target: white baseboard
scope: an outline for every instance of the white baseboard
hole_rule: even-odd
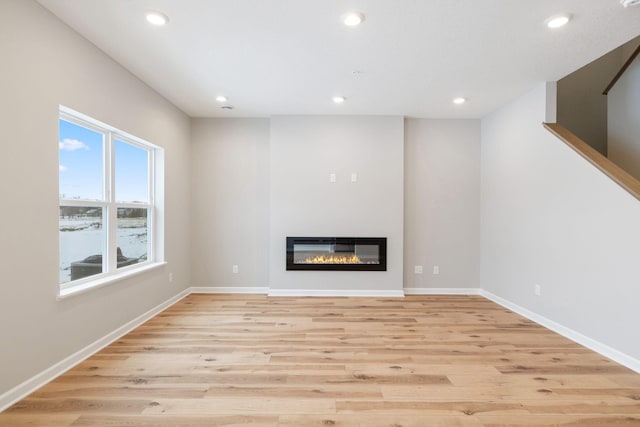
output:
[[[480,288],[405,288],[401,290],[330,290],[308,289],[274,289],[267,287],[225,286],[194,286],[189,289],[191,293],[216,294],[266,294],[269,296],[325,296],[382,297],[401,297],[405,295],[480,295]]]
[[[94,342],[57,363],[24,382],[4,393],[0,397],[0,413],[15,403],[59,376],[96,353],[169,307],[190,294],[190,289],[185,290],[141,315],[130,321]]]
[[[404,288],[404,294],[407,295],[480,295],[480,288]]]
[[[622,352],[573,330],[547,318],[489,292],[485,290],[481,290],[480,295],[545,327],[612,360],[636,372],[640,373],[640,360],[634,358]]]
[[[190,287],[190,293],[217,294],[267,294],[269,287],[252,287],[230,286],[212,286],[210,287],[199,286],[195,287]]]
[[[354,297],[404,297],[404,293],[403,290],[331,290],[306,289],[268,289],[268,296],[308,296],[331,297],[341,297],[345,296]]]

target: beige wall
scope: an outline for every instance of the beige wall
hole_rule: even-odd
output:
[[[189,285],[188,209],[189,205],[188,164],[189,120],[184,114],[33,1],[0,1],[0,50],[2,57],[0,88],[0,127],[2,131],[2,166],[0,170],[0,196],[3,202],[0,211],[0,275],[2,282],[0,292],[0,394],[8,390],[177,294]],[[60,301],[56,300],[58,288],[58,113],[59,103],[163,147],[166,159],[165,196],[165,255],[168,265],[117,283]],[[174,272],[174,281],[169,283],[168,272]]]
[[[192,119],[191,172],[191,186],[197,196],[192,198],[191,211],[191,222],[192,286],[235,286],[266,287],[268,283],[269,172],[269,119]],[[232,265],[238,265],[238,273],[233,274]]]
[[[480,178],[480,120],[448,120],[406,119],[405,124],[405,161],[404,268],[404,288],[479,288]],[[423,266],[423,274],[416,274],[414,268],[417,264]],[[436,264],[440,270],[438,275],[433,275],[433,268]]]

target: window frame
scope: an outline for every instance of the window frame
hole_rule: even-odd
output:
[[[163,149],[156,145],[64,106],[59,105],[58,123],[62,120],[98,133],[103,134],[102,173],[102,199],[98,200],[91,199],[63,198],[58,183],[58,213],[62,206],[96,207],[103,209],[102,218],[103,237],[102,250],[102,273],[62,283],[58,277],[59,298],[114,282],[164,264],[163,256],[164,246],[161,219],[162,202],[161,184],[163,165],[158,163],[163,161]],[[130,145],[147,151],[147,202],[134,202],[118,201],[116,191],[115,146],[117,141]],[[117,268],[118,226],[118,208],[141,208],[147,210],[147,259],[141,262]],[[58,244],[58,268],[60,268],[60,244]],[[58,139],[60,139],[60,129],[58,124]],[[58,240],[60,243],[60,231],[58,231]]]

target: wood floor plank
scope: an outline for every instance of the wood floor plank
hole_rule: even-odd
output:
[[[581,389],[559,390],[552,388],[538,388],[515,386],[497,386],[493,385],[470,387],[421,385],[412,386],[392,385],[382,385],[381,389],[384,399],[393,401],[402,400],[440,401],[457,400],[490,400],[499,397],[501,401],[520,402],[526,402],[538,400],[551,402],[560,401],[564,404],[570,401],[581,402],[589,395],[592,399],[604,399],[610,402],[628,403],[636,397],[634,393],[626,389],[592,389],[590,393],[586,393]]]
[[[78,413],[67,412],[69,413],[56,414],[50,413],[41,414],[31,413],[2,413],[0,417],[0,425],[8,427],[64,427],[72,425],[81,415]]]
[[[320,398],[327,399],[382,399],[383,397],[380,387],[374,386],[363,388],[360,384],[356,384],[350,387],[344,384],[306,384],[299,386],[283,386],[279,385],[275,387],[271,386],[214,386],[210,387],[205,396],[218,398],[231,397],[240,397],[267,396],[270,398],[289,398],[312,399]]]
[[[473,427],[526,426],[640,426],[640,375],[479,296],[411,296],[403,298],[367,298],[269,297],[261,295],[228,295],[192,294],[0,414],[0,426],[175,427],[223,426],[284,427],[347,426],[386,427],[463,426]]]
[[[635,427],[640,426],[640,416],[615,416],[573,415],[564,414],[562,415],[533,415],[525,417],[505,415],[489,415],[481,414],[474,417],[485,427]]]
[[[277,425],[279,421],[277,416],[230,415],[214,416],[216,415],[202,416],[151,416],[147,415],[131,417],[132,416],[116,416],[82,415],[70,426],[75,427],[215,427],[219,426],[230,427],[272,427]]]
[[[413,400],[372,400],[368,401],[362,400],[358,401],[350,400],[337,400],[336,405],[337,414],[358,414],[362,413],[369,414],[395,414],[404,415],[408,414],[417,415],[471,415],[481,413],[516,414],[525,416],[531,413],[521,403],[515,402],[482,400],[474,401],[461,401],[457,399],[445,401],[424,401],[415,399]]]
[[[440,415],[368,415],[360,414],[356,417],[349,415],[336,414],[332,416],[321,416],[313,415],[293,416],[289,415],[280,417],[278,427],[484,427],[482,421],[473,417],[464,415],[460,416]]]
[[[616,380],[616,376],[587,375],[575,374],[565,375],[561,374],[557,375],[546,375],[542,376],[532,375],[507,375],[500,374],[496,375],[447,375],[453,385],[471,388],[487,386],[499,387],[505,385],[539,388],[551,388],[558,389],[566,387],[572,388],[579,388],[583,390],[596,389],[605,389],[619,387],[621,386]]]
[[[265,394],[251,396],[235,397],[211,397],[204,399],[161,399],[143,410],[143,414],[148,415],[155,414],[178,415],[238,415],[257,414],[261,415],[302,414],[335,413],[336,409],[335,400],[330,398],[317,398],[313,399],[292,397],[284,398],[272,398]]]
[[[86,413],[118,413],[125,414],[140,413],[148,406],[153,406],[153,402],[146,399],[110,399],[106,398],[94,399],[72,398],[65,397],[53,399],[40,399],[31,397],[27,397],[14,405],[5,411],[6,413],[27,414],[25,413],[45,414]],[[2,421],[3,422],[0,416],[0,426]]]
[[[89,398],[112,399],[139,399],[152,397],[155,398],[189,398],[193,399],[202,398],[209,392],[209,385],[194,386],[192,385],[180,387],[175,385],[167,386],[141,386],[112,384],[100,386],[85,386],[73,384],[60,387],[56,384],[37,391],[31,395],[32,398],[45,399],[53,399],[62,397],[71,398]]]

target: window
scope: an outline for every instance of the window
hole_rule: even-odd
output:
[[[158,204],[157,183],[158,160],[161,156],[161,149],[147,142],[61,106],[59,120],[59,279],[61,294],[80,288],[84,289],[119,278],[125,273],[141,269],[161,261],[162,245],[157,219]]]

